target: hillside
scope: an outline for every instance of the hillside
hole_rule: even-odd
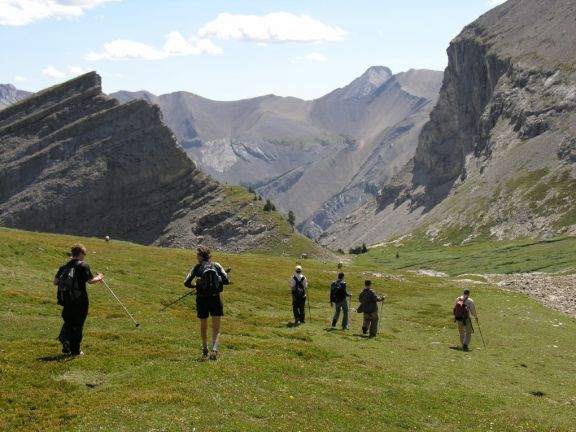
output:
[[[576,362],[575,320],[547,309],[518,293],[504,292],[487,285],[466,284],[463,280],[389,272],[366,255],[364,264],[345,267],[347,279],[355,296],[364,277],[371,277],[377,290],[388,295],[383,307],[380,336],[373,340],[361,337],[359,315],[353,314],[351,332],[331,331],[327,287],[336,274],[335,265],[311,260],[302,263],[310,280],[311,320],[297,328],[290,328],[291,310],[287,284],[295,263],[294,259],[264,255],[215,254],[218,261],[232,268],[232,283],[224,292],[225,311],[219,361],[197,361],[200,351],[198,328],[192,299],[187,299],[160,314],[160,305],[186,293],[182,280],[194,260],[194,251],[153,248],[122,242],[82,239],[88,248],[91,268],[104,273],[109,285],[141,324],[137,329],[102,285],[90,286],[91,308],[85,330],[84,357],[67,360],[60,357],[56,338],[61,322],[51,279],[75,238],[0,229],[0,403],[0,431],[105,430],[132,431],[151,430],[215,430],[346,431],[350,430],[423,431],[568,431],[573,430]],[[478,307],[486,349],[476,333],[469,353],[451,349],[458,339],[450,313],[451,304],[464,286],[470,286]],[[266,277],[255,277],[256,269],[265,269]]]
[[[190,247],[201,242],[223,250],[240,251],[276,247],[282,243],[291,251],[293,243],[307,244],[312,251],[319,250],[294,234],[288,224],[278,214],[262,211],[263,204],[254,200],[254,196],[239,188],[226,187],[201,172],[184,153],[169,129],[163,123],[158,108],[140,99],[123,105],[102,93],[100,77],[93,72],[35,94],[22,102],[0,110],[0,225],[31,230],[101,237],[108,235],[113,238],[166,246]]]
[[[221,181],[254,187],[261,195],[272,200],[282,213],[294,212],[301,231],[314,238],[337,220],[374,196],[379,188],[413,156],[419,132],[435,102],[442,77],[440,71],[414,70],[393,75],[387,67],[372,67],[348,85],[313,101],[271,95],[232,102],[213,101],[187,92],[179,92],[158,96],[145,92],[120,92],[110,95],[123,102],[141,97],[159,105],[166,121],[190,156],[200,168]]]
[[[377,199],[367,204],[326,233],[321,243],[335,248],[353,241],[375,243],[417,228],[426,232],[429,238],[459,237],[459,241],[576,235],[576,35],[573,30],[576,3],[563,1],[509,0],[468,26],[452,41],[448,50],[449,61],[438,102],[422,132],[413,159],[381,189]]]

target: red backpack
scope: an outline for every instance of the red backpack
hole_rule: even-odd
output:
[[[467,306],[466,306],[464,297],[459,297],[455,305],[454,304],[453,312],[455,320],[456,321],[462,321],[464,324],[469,317],[469,311]]]

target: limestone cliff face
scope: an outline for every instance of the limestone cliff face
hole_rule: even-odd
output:
[[[353,238],[373,243],[418,228],[439,239],[447,231],[466,233],[464,241],[478,237],[505,238],[576,233],[576,169],[573,156],[576,133],[576,34],[574,30],[576,3],[559,0],[509,0],[466,27],[452,42],[448,50],[449,62],[438,101],[420,135],[415,155],[399,174],[383,187],[377,200],[352,214],[322,240],[324,244],[338,245]]]
[[[259,224],[256,217],[247,225],[240,215],[244,202],[231,205],[222,212],[227,196],[221,185],[199,171],[178,145],[172,132],[162,122],[159,109],[140,99],[121,105],[101,92],[100,76],[90,73],[37,94],[27,100],[0,111],[0,224],[9,227],[88,236],[109,236],[147,244],[160,244],[170,246],[192,246],[201,242],[223,249],[242,250],[256,246],[277,227],[272,224]],[[220,209],[220,217],[212,217]]]

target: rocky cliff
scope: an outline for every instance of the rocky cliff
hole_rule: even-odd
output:
[[[109,236],[141,243],[171,246],[192,246],[201,242],[221,249],[238,251],[259,247],[278,234],[282,222],[258,210],[249,195],[247,199],[224,187],[199,171],[178,144],[172,132],[162,121],[159,108],[139,99],[122,105],[102,93],[100,76],[90,73],[39,93],[22,102],[0,111],[0,224],[7,227],[90,236]]]
[[[443,241],[469,241],[479,237],[503,239],[524,236],[546,236],[576,233],[576,31],[576,3],[568,1],[509,0],[465,28],[451,43],[448,52],[449,60],[438,102],[421,134],[414,157],[397,176],[383,187],[378,198],[347,218],[323,238],[323,244],[335,246],[348,244],[354,240],[374,243],[417,228],[431,238]]]
[[[31,95],[32,93],[18,89],[14,86],[10,84],[0,84],[0,110],[21,100]]]

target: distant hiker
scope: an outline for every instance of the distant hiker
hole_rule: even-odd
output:
[[[474,301],[469,297],[470,291],[469,289],[465,289],[462,296],[459,296],[456,300],[453,309],[454,318],[457,323],[463,351],[468,351],[472,335],[474,331],[470,317],[470,315],[474,316],[478,322],[478,318]]]
[[[62,315],[64,322],[58,338],[62,345],[62,353],[70,355],[81,355],[84,353],[80,349],[80,345],[83,338],[83,327],[88,314],[89,305],[89,301],[86,287],[86,283],[92,284],[101,282],[104,279],[101,273],[92,274],[89,265],[84,260],[86,253],[86,249],[83,245],[78,243],[73,245],[71,249],[72,259],[67,263],[59,268],[55,276],[53,283],[58,286],[57,296],[58,304],[63,306]]]
[[[349,327],[349,309],[348,298],[352,296],[348,291],[346,282],[344,282],[344,273],[340,272],[338,275],[338,279],[331,283],[330,292],[330,302],[331,306],[335,306],[335,312],[332,319],[332,327],[335,327],[339,318],[341,310],[343,311],[342,328],[346,331]]]
[[[384,300],[385,296],[378,296],[372,288],[372,282],[369,280],[365,280],[365,286],[359,296],[360,305],[357,312],[363,312],[363,323],[362,328],[363,334],[369,333],[369,337],[376,337],[378,330],[378,323],[379,319],[377,303]]]
[[[105,237],[105,241],[108,242],[110,241],[110,238],[107,234]]]
[[[291,287],[294,322],[297,326],[300,323],[305,323],[305,305],[306,301],[308,284],[307,279],[302,273],[302,267],[298,264],[295,268],[295,273],[290,281]]]
[[[209,357],[213,360],[217,359],[220,332],[221,318],[224,315],[223,304],[220,294],[223,290],[223,285],[229,284],[228,276],[226,272],[219,263],[211,261],[211,252],[209,248],[205,246],[199,246],[197,249],[197,263],[184,280],[184,285],[189,288],[194,288],[191,282],[195,278],[197,278],[196,286],[196,302],[197,316],[200,320],[200,325],[202,344],[202,353],[203,357]],[[212,349],[209,353],[207,339],[208,317],[212,316]]]

